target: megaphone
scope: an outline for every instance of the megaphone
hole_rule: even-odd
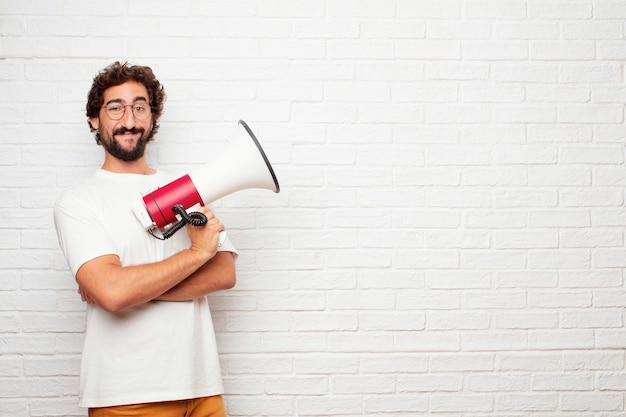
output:
[[[188,210],[198,205],[207,205],[227,195],[241,190],[254,188],[271,190],[278,194],[280,188],[276,175],[267,157],[255,135],[243,120],[239,120],[235,135],[227,149],[216,158],[198,169],[148,193],[133,204],[132,210],[144,229],[156,237],[153,232],[158,228],[162,233],[164,238],[168,238],[187,223],[201,225],[203,216],[206,223],[206,217],[200,213],[187,213]]]

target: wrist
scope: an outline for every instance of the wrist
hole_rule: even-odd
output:
[[[187,250],[192,258],[197,264],[201,265],[203,264],[212,258],[211,252],[200,246],[192,244]]]

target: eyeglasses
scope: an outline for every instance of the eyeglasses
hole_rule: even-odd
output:
[[[133,116],[139,120],[144,120],[148,118],[151,114],[151,110],[150,106],[145,103],[137,103],[130,105],[124,105],[118,102],[112,102],[103,106],[106,110],[107,116],[112,120],[119,120],[123,117],[125,113],[126,107],[131,107]]]

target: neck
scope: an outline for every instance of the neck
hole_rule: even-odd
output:
[[[104,170],[116,173],[127,173],[143,175],[155,174],[156,170],[150,167],[147,162],[145,156],[135,161],[123,161],[113,157],[109,154],[105,152],[105,160],[101,168]]]

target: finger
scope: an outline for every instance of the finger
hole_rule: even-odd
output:
[[[211,210],[204,206],[200,206],[196,211],[197,211],[206,215],[212,214]]]

